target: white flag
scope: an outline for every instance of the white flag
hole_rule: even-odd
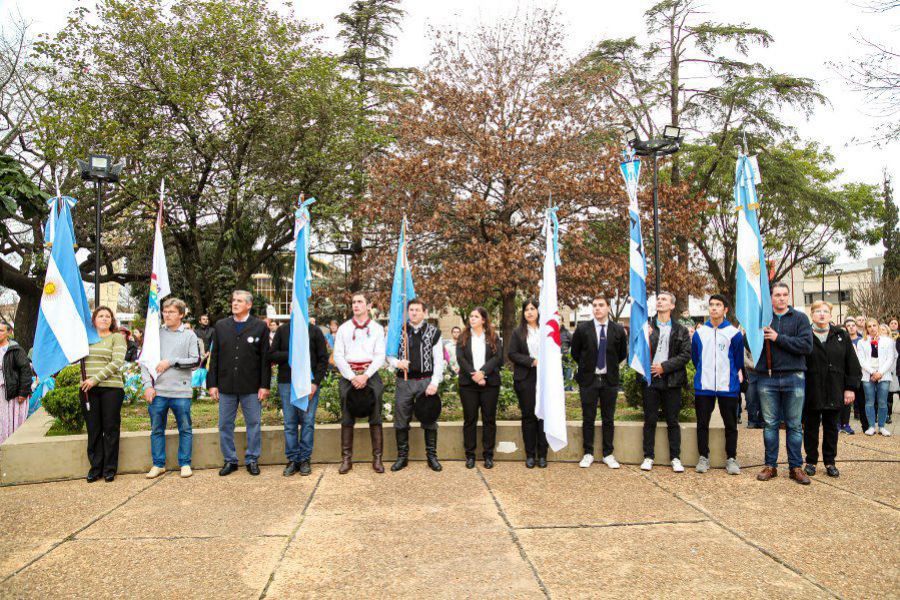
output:
[[[162,219],[162,203],[164,195],[164,182],[160,189],[160,209],[157,216],[155,230],[152,270],[143,345],[139,361],[149,372],[155,380],[157,364],[161,361],[160,336],[160,327],[161,323],[160,312],[161,300],[170,294],[170,287],[161,231]]]
[[[559,316],[557,295],[556,266],[558,262],[558,226],[555,216],[555,209],[549,209],[545,223],[546,245],[539,305],[540,336],[537,369],[536,416],[544,421],[544,430],[549,446],[556,452],[567,446],[567,427]]]

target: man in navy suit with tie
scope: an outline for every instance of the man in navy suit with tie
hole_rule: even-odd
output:
[[[597,295],[592,302],[593,319],[578,324],[572,338],[571,353],[578,366],[576,377],[582,406],[582,422],[584,456],[579,466],[587,469],[594,461],[594,442],[597,410],[599,402],[602,424],[602,438],[603,462],[610,468],[616,469],[620,466],[613,455],[614,417],[619,385],[619,364],[627,359],[627,336],[622,326],[609,320],[609,305],[604,295]]]

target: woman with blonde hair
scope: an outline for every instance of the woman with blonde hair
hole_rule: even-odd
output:
[[[866,399],[865,410],[869,426],[864,433],[871,436],[879,432],[885,436],[891,436],[890,432],[884,428],[887,414],[887,401],[892,373],[895,367],[897,353],[894,340],[880,329],[878,321],[870,318],[865,323],[865,338],[857,344],[857,351],[862,373],[862,381]]]

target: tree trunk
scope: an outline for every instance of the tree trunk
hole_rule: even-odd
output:
[[[31,349],[33,345],[37,321],[37,317],[40,306],[42,294],[40,289],[36,289],[33,293],[26,293],[18,292],[19,296],[19,301],[14,322],[14,339],[27,351]]]
[[[504,294],[502,297],[501,320],[500,332],[504,341],[503,360],[504,363],[508,362],[507,353],[507,348],[511,341],[512,333],[516,325],[516,292],[512,291]]]

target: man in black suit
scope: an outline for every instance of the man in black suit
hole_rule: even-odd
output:
[[[609,305],[604,295],[597,295],[592,302],[593,319],[578,324],[572,338],[571,353],[578,366],[576,377],[582,406],[583,424],[583,442],[584,456],[579,466],[587,469],[594,461],[594,447],[595,425],[599,400],[602,423],[603,462],[610,468],[616,469],[620,466],[613,455],[614,417],[619,385],[619,364],[627,358],[627,334],[622,326],[609,320]]]
[[[214,327],[207,385],[211,398],[219,403],[219,415],[220,447],[225,463],[219,474],[224,477],[237,470],[238,461],[234,441],[234,431],[237,408],[240,404],[246,424],[247,444],[245,456],[246,469],[253,475],[259,475],[258,461],[261,451],[261,404],[268,397],[271,377],[271,367],[268,355],[269,345],[269,332],[265,322],[250,315],[253,298],[250,292],[239,290],[233,293],[231,302],[232,316],[217,321]]]

